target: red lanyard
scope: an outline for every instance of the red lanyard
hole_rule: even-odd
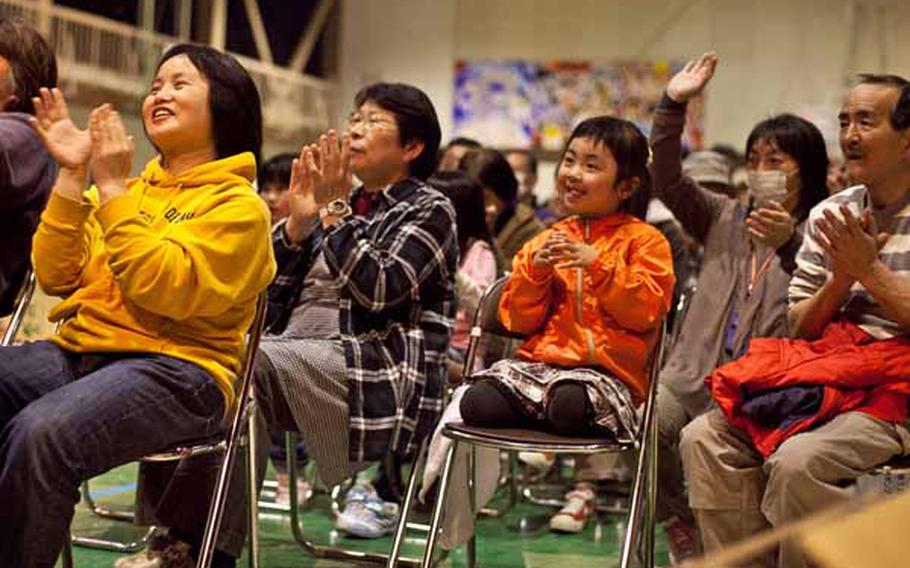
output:
[[[757,267],[757,251],[753,251],[751,257],[751,273],[749,282],[747,288],[747,297],[751,296],[755,286],[769,270],[773,259],[776,252],[772,250],[768,256],[763,262],[760,267]]]

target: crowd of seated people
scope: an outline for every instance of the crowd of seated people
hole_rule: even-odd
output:
[[[675,314],[679,331],[660,371],[656,410],[659,436],[658,513],[675,563],[716,550],[850,498],[856,478],[910,449],[907,413],[910,391],[910,253],[910,84],[898,75],[858,75],[837,117],[843,161],[832,165],[819,128],[789,112],[762,119],[747,136],[743,149],[745,193],[735,190],[733,149],[684,153],[682,138],[688,106],[723,68],[713,52],[692,60],[669,80],[647,137],[636,125],[615,116],[592,116],[577,125],[558,156],[555,207],[536,202],[537,158],[530,149],[495,149],[468,138],[454,138],[444,149],[436,107],[420,88],[402,83],[375,83],[358,90],[343,128],[326,132],[292,152],[263,159],[261,106],[256,84],[234,57],[209,47],[178,43],[162,53],[141,106],[142,129],[158,154],[138,171],[132,138],[115,106],[101,103],[82,125],[70,115],[51,46],[21,20],[0,19],[0,189],[3,195],[0,259],[0,312],[9,312],[29,267],[43,291],[62,300],[46,317],[58,326],[53,338],[0,348],[0,566],[51,568],[65,545],[81,482],[179,443],[221,435],[236,403],[241,360],[258,297],[268,296],[266,331],[254,358],[257,495],[271,454],[277,465],[280,502],[289,500],[282,432],[299,433],[298,463],[310,459],[327,487],[354,478],[336,524],[341,532],[366,539],[388,535],[398,523],[399,469],[431,436],[444,409],[445,391],[465,381],[452,407],[469,426],[537,429],[564,436],[595,436],[630,442],[639,434],[648,384],[646,365],[665,319]],[[137,521],[159,527],[143,552],[116,561],[121,568],[192,566],[198,556],[220,455],[140,466]],[[503,327],[527,337],[511,357],[464,369],[471,319],[485,289],[499,276],[508,276],[497,312]],[[616,477],[621,462],[577,457],[573,484],[549,528],[558,532],[579,533],[595,513],[597,481]],[[235,567],[249,529],[242,459],[233,475],[212,565]],[[784,542],[754,565],[799,568],[809,565],[796,543]],[[673,314],[681,277],[689,293],[686,313]],[[384,461],[379,481],[366,474]]]

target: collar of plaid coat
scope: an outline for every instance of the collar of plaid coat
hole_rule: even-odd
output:
[[[341,284],[340,329],[346,358],[350,423],[349,440],[350,460],[362,462],[381,459],[392,449],[401,456],[412,451],[431,432],[442,409],[442,391],[445,379],[445,359],[455,314],[454,276],[459,262],[454,211],[448,198],[413,177],[390,186],[377,195],[371,217],[351,216],[324,232],[319,226],[300,246],[291,246],[284,238],[283,223],[276,226],[273,237],[278,274],[269,290],[268,332],[279,333],[286,326],[306,276],[319,252],[323,250],[329,269]],[[362,187],[351,194],[354,200]]]

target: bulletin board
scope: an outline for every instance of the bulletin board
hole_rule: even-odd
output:
[[[454,119],[455,135],[474,138],[486,145],[501,148],[527,148],[546,153],[560,152],[573,128],[581,121],[592,116],[607,114],[631,120],[647,135],[650,130],[653,112],[661,97],[668,79],[685,63],[681,61],[561,61],[541,62],[510,60],[457,61],[455,70]],[[699,98],[690,102],[683,142],[691,149],[700,149],[703,144],[703,101]]]

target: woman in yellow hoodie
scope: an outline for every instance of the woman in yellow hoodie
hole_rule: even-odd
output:
[[[0,349],[0,529],[0,567],[53,567],[78,499],[79,483],[116,466],[180,442],[216,434],[231,402],[244,333],[252,318],[257,296],[274,276],[275,264],[269,241],[269,213],[251,187],[261,142],[261,109],[255,84],[235,59],[207,47],[179,45],[164,53],[142,108],[143,128],[161,155],[149,162],[139,178],[126,179],[132,165],[133,146],[116,111],[108,104],[93,110],[86,131],[73,125],[61,91],[42,89],[33,124],[61,169],[34,240],[33,265],[41,288],[64,299],[49,315],[61,328],[53,340]],[[89,173],[96,186],[84,190]]]

